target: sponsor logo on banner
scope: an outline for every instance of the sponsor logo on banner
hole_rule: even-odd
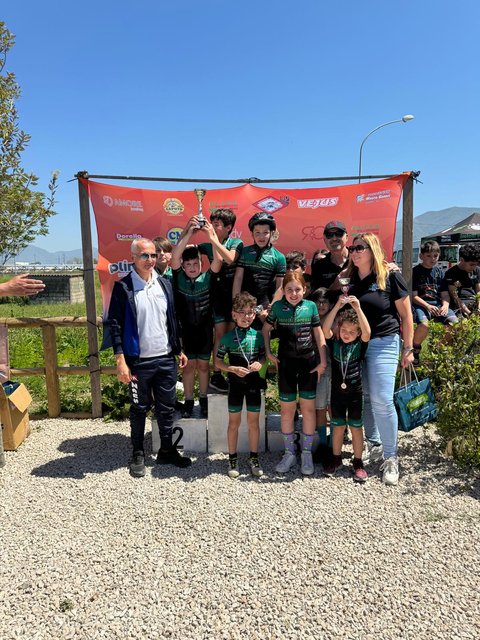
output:
[[[174,245],[176,245],[178,241],[179,237],[183,230],[181,227],[173,227],[167,231],[166,238]]]
[[[339,197],[332,197],[328,198],[302,199],[298,199],[297,202],[299,208],[305,208],[316,209],[320,207],[332,207],[337,205],[339,201]]]
[[[239,229],[235,229],[230,233],[230,237],[236,239],[238,239],[242,237],[242,231],[237,230]]]
[[[139,234],[128,234],[116,233],[116,240],[119,241],[132,241],[136,239],[143,237]]]
[[[252,204],[256,207],[267,213],[273,213],[289,205],[289,198],[287,195],[280,200],[272,196],[268,196]]]
[[[132,270],[133,266],[133,262],[129,262],[128,260],[124,260],[108,264],[108,271],[110,275],[116,274],[120,277],[122,277]]]
[[[163,208],[167,214],[167,215],[172,216],[176,216],[182,214],[185,208],[183,204],[179,199],[175,198],[167,198],[163,204]]]
[[[369,202],[376,202],[380,200],[390,199],[391,195],[391,189],[386,189],[380,191],[367,194],[360,194],[356,196],[356,203]]]
[[[142,201],[123,199],[113,198],[108,195],[104,195],[103,200],[104,204],[109,207],[124,207],[129,208],[133,212],[144,212]]]
[[[324,225],[319,226],[315,226],[309,225],[311,226],[306,226],[302,228],[303,240],[309,239],[310,240],[322,240],[324,231]]]

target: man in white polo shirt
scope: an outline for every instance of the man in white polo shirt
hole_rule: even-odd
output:
[[[178,467],[185,467],[191,465],[191,459],[181,455],[172,444],[172,431],[176,394],[177,369],[175,355],[181,368],[185,367],[188,360],[181,350],[178,324],[176,318],[172,288],[170,282],[156,273],[155,268],[157,254],[153,242],[145,237],[133,241],[131,247],[134,268],[127,276],[114,284],[107,319],[116,360],[118,380],[129,385],[131,403],[130,413],[131,438],[133,454],[130,464],[130,474],[135,477],[143,477],[145,473],[145,457],[143,448],[146,414],[151,405],[153,397],[155,415],[159,426],[161,445],[157,458],[157,464],[172,464]]]

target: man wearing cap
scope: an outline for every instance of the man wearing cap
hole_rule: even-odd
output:
[[[325,225],[324,230],[324,241],[329,252],[324,259],[316,261],[312,266],[312,292],[320,287],[329,288],[333,283],[338,275],[348,265],[348,254],[347,243],[348,237],[345,225],[342,221],[336,220],[332,220]]]

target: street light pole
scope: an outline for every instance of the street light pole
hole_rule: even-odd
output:
[[[404,123],[414,119],[414,115],[407,114],[401,118],[381,124],[369,132],[365,137],[362,142],[360,147],[359,162],[359,170],[358,175],[359,177],[358,182],[361,183],[362,163],[362,156],[363,146],[366,141],[373,133],[382,128],[389,125],[396,123]]]

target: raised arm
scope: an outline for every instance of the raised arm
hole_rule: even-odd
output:
[[[359,300],[354,296],[352,295],[347,297],[347,301],[351,304],[357,315],[358,320],[361,331],[361,340],[364,342],[369,342],[371,335],[371,329],[367,319],[362,309]]]
[[[195,218],[191,218],[188,222],[187,225],[179,238],[177,245],[174,246],[172,251],[171,268],[175,270],[181,268],[181,257],[184,251],[187,246],[192,235],[197,229],[194,225],[195,225]]]

